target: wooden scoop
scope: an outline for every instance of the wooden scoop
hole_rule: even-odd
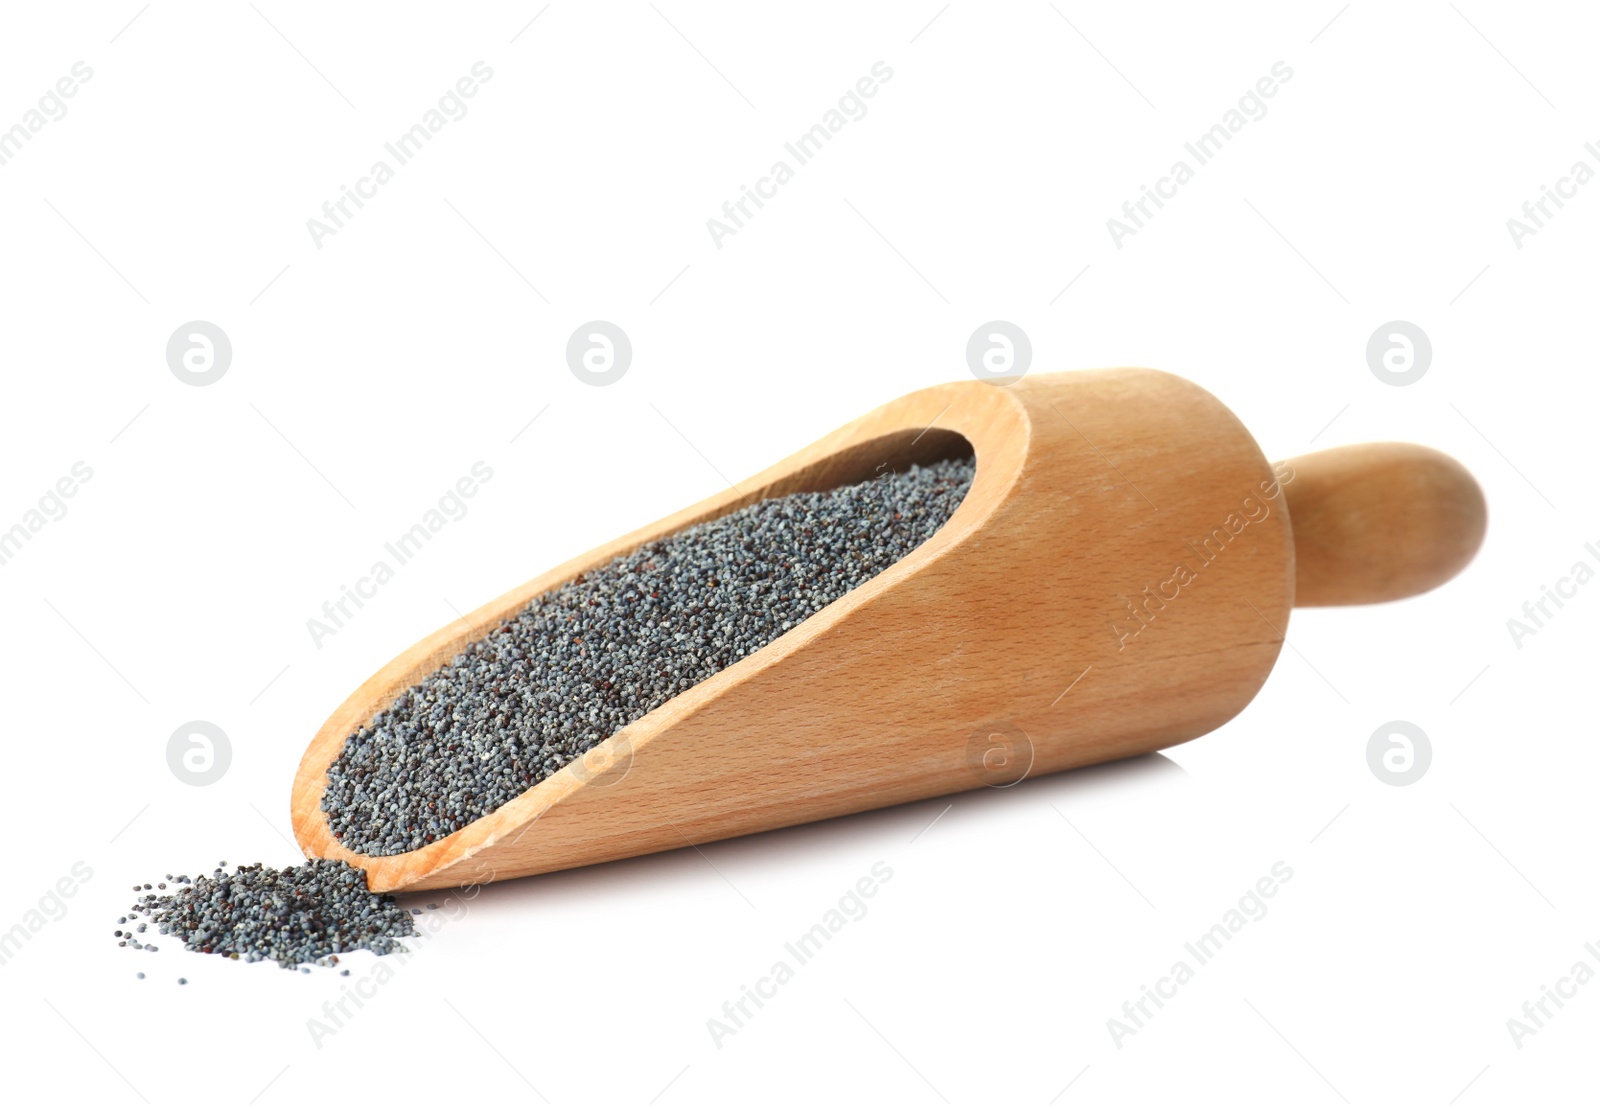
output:
[[[364,683],[322,726],[301,761],[291,796],[294,831],[307,855],[343,859],[365,870],[373,891],[444,888],[547,872],[738,836],[1154,751],[1211,732],[1245,708],[1278,658],[1292,605],[1360,604],[1419,594],[1448,580],[1472,558],[1486,529],[1480,487],[1455,460],[1423,446],[1383,443],[1326,450],[1272,466],[1234,414],[1198,385],[1156,370],[1126,369],[1029,376],[1003,386],[974,380],[922,390],[886,405],[733,488],[540,575],[412,646]],[[935,536],[893,566],[749,656],[661,706],[520,796],[445,838],[401,855],[368,857],[343,848],[320,811],[326,771],[348,737],[414,684],[542,594],[645,543],[767,497],[834,488],[910,465],[974,454],[977,474],[963,502]]]

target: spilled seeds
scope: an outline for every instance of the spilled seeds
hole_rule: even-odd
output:
[[[380,955],[407,950],[396,941],[417,934],[411,915],[389,895],[369,892],[364,872],[341,861],[315,859],[280,869],[258,864],[239,866],[230,874],[219,865],[209,877],[168,876],[168,882],[134,888],[140,895],[114,932],[121,946],[153,952],[169,941],[188,950],[248,962],[270,960],[287,969],[336,966],[340,954],[365,949]]]

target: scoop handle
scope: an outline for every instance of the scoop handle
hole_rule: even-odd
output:
[[[1294,476],[1283,483],[1295,545],[1295,604],[1302,607],[1376,603],[1415,595],[1442,585],[1467,565],[1480,547],[1486,529],[1486,505],[1481,488],[1464,466],[1446,454],[1417,444],[1380,442],[1334,448],[1296,457],[1281,465],[1291,468]]]

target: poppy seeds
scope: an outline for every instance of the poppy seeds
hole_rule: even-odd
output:
[[[518,796],[631,723],[760,648],[889,567],[931,537],[955,511],[973,481],[975,462],[969,457],[942,461],[823,492],[802,492],[766,499],[645,545],[532,600],[522,611],[397,697],[391,706],[349,737],[328,771],[322,806],[332,830],[346,848],[369,855],[399,854],[441,839]]]
[[[900,560],[934,534],[955,511],[974,479],[971,456],[920,466],[829,491],[772,497],[650,543],[534,599],[522,611],[403,693],[368,725],[351,735],[329,770],[322,805],[334,834],[350,849],[373,855],[399,854],[442,838],[514,798],[644,715],[762,647]],[[339,954],[364,948],[380,955],[407,950],[397,941],[417,934],[414,916],[390,895],[369,892],[364,872],[339,860],[315,859],[280,870],[255,863],[192,878],[182,875],[132,887],[139,898],[113,933],[121,946],[154,953],[157,947],[140,939],[151,925],[191,951],[247,962],[270,960],[290,970],[339,964]]]
[[[231,875],[218,868],[212,876],[183,881],[171,893],[143,895],[127,915],[144,917],[163,935],[171,935],[188,950],[251,962],[271,960],[288,969],[310,969],[302,964],[333,966],[342,952],[366,949],[380,955],[406,950],[397,940],[418,934],[409,915],[390,895],[369,892],[364,872],[338,860],[312,859],[298,866],[277,869],[259,864],[241,866]],[[133,939],[131,947],[154,952],[156,947]]]

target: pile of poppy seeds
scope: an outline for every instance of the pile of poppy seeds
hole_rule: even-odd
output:
[[[350,735],[329,770],[321,807],[343,846],[368,855],[399,854],[441,839],[516,797],[646,714],[760,648],[900,560],[935,533],[959,506],[975,475],[969,457],[919,466],[834,490],[772,497],[648,544],[531,601],[521,612],[402,694],[369,725]],[[365,949],[380,955],[407,950],[396,941],[418,934],[409,911],[389,895],[369,892],[364,871],[338,860],[315,859],[283,869],[252,865],[134,887],[138,899],[114,931],[121,947],[157,952],[150,929],[194,951],[246,962],[271,960],[288,969],[335,966],[341,953]]]
[[[772,497],[650,543],[535,599],[517,615],[397,697],[391,706],[349,737],[328,772],[321,806],[342,846],[366,855],[402,854],[443,838],[513,799],[652,710],[757,650],[898,561],[934,534],[963,500],[975,473],[969,457],[936,462],[837,489]]]
[[[168,882],[133,887],[141,895],[118,924],[119,945],[147,951],[160,950],[147,929],[182,943],[187,950],[249,962],[271,960],[288,969],[336,966],[339,954],[366,948],[378,955],[407,950],[396,940],[417,934],[411,912],[399,906],[392,896],[369,893],[363,871],[338,860],[312,859],[298,866],[276,869],[259,864],[240,866],[230,875],[219,865],[210,877],[166,876],[174,888],[168,893]]]

